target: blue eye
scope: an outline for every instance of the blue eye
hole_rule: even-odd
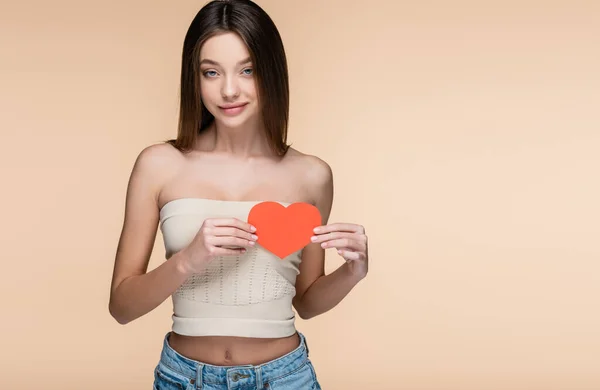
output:
[[[203,76],[211,78],[216,77],[216,74],[217,72],[213,70],[210,70],[203,72]],[[253,69],[251,68],[247,68],[243,70],[243,71],[245,75],[252,75],[253,73]]]

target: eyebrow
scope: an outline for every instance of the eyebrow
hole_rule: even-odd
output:
[[[217,62],[213,60],[209,59],[202,59],[204,60],[200,61],[200,64],[205,64],[203,63],[219,66],[221,65]],[[245,64],[251,62],[251,58],[249,57],[239,62],[236,64],[239,65]]]

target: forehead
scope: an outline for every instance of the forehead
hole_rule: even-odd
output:
[[[209,59],[218,62],[224,66],[237,64],[241,60],[242,60],[251,56],[243,40],[236,34],[232,32],[228,32],[213,36],[205,41],[200,50],[200,60]]]

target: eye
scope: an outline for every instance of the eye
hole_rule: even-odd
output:
[[[216,73],[216,72],[212,70],[208,70],[208,71],[203,72],[203,75],[206,77],[214,77],[211,75],[208,74],[210,73]]]
[[[253,73],[253,69],[251,68],[247,68],[242,71],[244,72],[248,71],[251,73],[244,73],[247,75],[251,75]]]

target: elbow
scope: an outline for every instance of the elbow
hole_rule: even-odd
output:
[[[306,306],[301,303],[301,301],[297,301],[294,305],[295,308],[298,315],[301,319],[306,320],[313,318],[316,314],[311,312],[310,310],[307,310]]]
[[[131,320],[122,315],[119,311],[116,306],[113,302],[109,302],[109,312],[110,314],[119,324],[124,325],[128,324]]]
[[[300,311],[299,310],[298,314],[300,318],[304,320],[308,320],[314,317],[315,317],[315,315],[308,312]]]

